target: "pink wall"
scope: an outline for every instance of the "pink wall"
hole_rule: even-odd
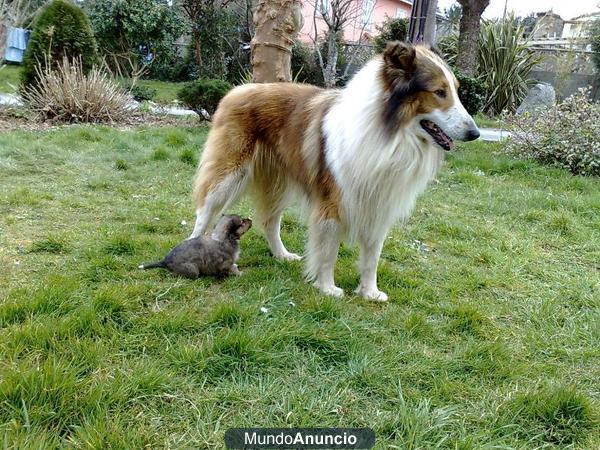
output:
[[[404,0],[355,0],[360,11],[364,11],[369,5],[374,3],[374,8],[370,18],[369,25],[364,27],[363,23],[364,17],[363,13],[358,14],[359,17],[347,23],[344,33],[344,37],[347,42],[355,42],[359,40],[362,30],[363,32],[363,39],[377,35],[377,26],[384,22],[387,17],[410,17],[412,1]],[[316,2],[322,0],[303,0],[302,7],[304,23],[299,36],[302,41],[312,44],[314,40],[315,31],[313,15]],[[326,29],[326,25],[317,13],[316,23],[317,33],[321,37]]]

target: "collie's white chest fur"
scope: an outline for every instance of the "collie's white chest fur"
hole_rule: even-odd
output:
[[[443,150],[417,135],[414,131],[418,124],[409,124],[390,137],[382,125],[381,110],[382,92],[377,75],[383,61],[376,58],[357,74],[325,117],[323,128],[326,138],[326,158],[342,194],[342,218],[347,236],[350,240],[376,238],[384,236],[395,221],[409,217],[418,195],[423,192],[427,185],[436,175],[443,160]]]

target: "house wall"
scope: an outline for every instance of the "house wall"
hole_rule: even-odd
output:
[[[363,12],[368,5],[370,0],[354,0],[356,3],[356,10],[360,12],[357,17],[346,25],[344,32],[344,38],[346,42],[358,42],[363,31],[363,39],[377,35],[377,26],[384,22],[387,17],[409,17],[411,12],[412,2],[401,0],[373,0],[374,6],[369,23],[365,26],[363,21],[365,16]],[[302,3],[302,8],[304,24],[299,34],[299,39],[307,43],[313,43],[315,36],[315,22],[314,17],[315,1],[321,0],[304,0]],[[317,36],[322,36],[327,29],[326,25],[317,12],[316,23]]]
[[[550,12],[546,13],[539,13],[533,35],[533,39],[548,38],[552,38],[561,37],[563,32],[564,22],[562,18],[558,15]]]

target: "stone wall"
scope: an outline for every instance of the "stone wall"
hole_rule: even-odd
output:
[[[535,48],[535,52],[543,57],[542,61],[535,67],[535,70],[555,72],[559,72],[574,73],[586,75],[595,75],[595,67],[592,60],[592,52],[587,50],[579,49],[549,48]]]
[[[577,92],[581,88],[591,88],[593,97],[596,101],[600,101],[600,76],[593,74],[592,75],[575,73],[567,74],[562,76],[552,71],[535,70],[531,72],[531,77],[538,81],[551,84],[556,89],[556,94],[559,99],[563,99]]]

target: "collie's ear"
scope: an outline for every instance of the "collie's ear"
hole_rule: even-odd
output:
[[[392,41],[387,43],[386,49],[383,54],[384,62],[391,68],[410,73],[414,71],[416,53],[415,49],[412,45],[398,41]]]

